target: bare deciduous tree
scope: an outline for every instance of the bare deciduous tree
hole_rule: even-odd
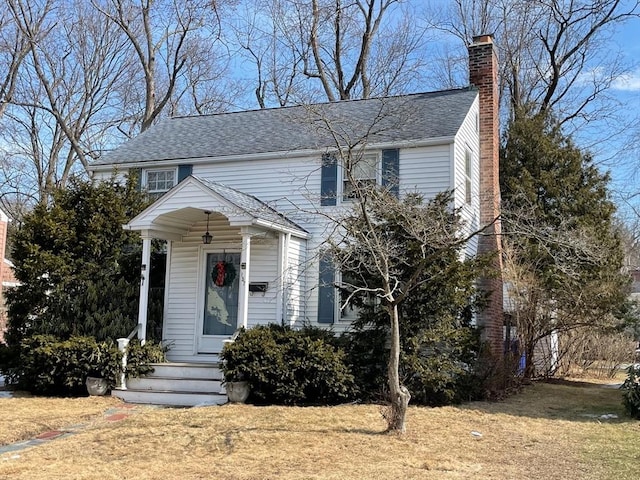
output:
[[[609,245],[603,244],[600,232],[591,229],[570,218],[565,219],[558,225],[543,225],[533,221],[527,209],[517,210],[507,209],[505,213],[509,220],[506,225],[503,241],[504,276],[509,304],[508,311],[512,317],[523,352],[526,356],[525,376],[532,377],[538,374],[554,374],[563,351],[557,350],[554,359],[545,365],[540,359],[545,356],[553,337],[571,332],[592,331],[611,329],[620,324],[615,311],[625,300],[624,277],[617,269],[608,267],[612,259]],[[521,239],[526,239],[531,246],[523,251]],[[515,246],[514,241],[519,242],[519,246]]]
[[[7,77],[3,79],[0,103],[5,119],[2,135],[2,194],[11,206],[20,197],[46,202],[52,187],[65,185],[72,173],[84,174],[90,161],[125,138],[147,128],[162,114],[204,113],[228,108],[226,83],[217,81],[227,73],[215,46],[219,25],[217,5],[224,3],[203,0],[182,5],[172,1],[97,0],[93,2],[78,0],[6,0],[3,4],[0,57],[7,64]]]
[[[367,170],[366,148],[371,142],[400,125],[411,122],[412,109],[401,102],[393,104],[380,98],[376,107],[372,107],[367,117],[346,122],[334,112],[332,116],[322,105],[309,108],[310,124],[323,136],[331,141],[330,155],[341,167],[345,184],[343,192],[351,201],[350,205],[329,212],[325,210],[315,212],[326,220],[328,227],[327,239],[324,243],[324,254],[328,256],[339,271],[355,273],[356,278],[374,278],[373,282],[351,282],[343,275],[337,286],[356,295],[366,294],[377,298],[389,319],[390,349],[387,371],[387,382],[390,408],[385,416],[389,432],[404,433],[407,407],[411,397],[410,392],[400,382],[400,356],[401,340],[399,306],[409,295],[425,281],[424,273],[429,266],[447,253],[464,245],[479,232],[462,229],[459,213],[451,208],[450,196],[442,193],[426,204],[420,195],[407,195],[400,199],[391,192],[398,179],[391,178],[386,186],[377,185],[369,179],[362,179],[362,172]],[[390,217],[402,234],[402,241],[386,222]],[[407,242],[416,247],[411,252],[406,251]]]
[[[113,125],[113,108],[117,103],[115,95],[128,64],[123,57],[124,38],[104,19],[97,18],[91,6],[82,1],[72,0],[54,5],[50,3],[44,5],[45,10],[35,12],[33,5],[22,0],[15,0],[14,21],[28,40],[29,52],[22,66],[21,77],[17,85],[11,108],[6,115],[13,121],[8,133],[12,141],[12,156],[29,159],[34,182],[37,186],[38,201],[47,201],[49,193],[54,187],[64,185],[79,162],[81,171],[87,168],[91,159],[97,157],[100,148]],[[39,36],[36,28],[43,28],[47,33]],[[34,15],[42,20],[34,24]]]
[[[418,79],[424,78],[425,50],[424,46],[425,30],[416,26],[415,17],[401,7],[401,0],[357,0],[349,3],[339,0],[279,0],[261,3],[260,14],[251,8],[247,8],[239,25],[235,25],[235,34],[245,56],[255,67],[257,74],[255,92],[259,105],[264,108],[268,103],[274,102],[279,105],[316,101],[323,98],[332,101],[356,98],[366,98],[404,91]]]
[[[0,70],[2,73],[0,77],[0,118],[1,118],[9,102],[12,100],[18,78],[19,69],[23,61],[29,50],[29,43],[24,33],[16,24],[14,20],[14,16],[18,6],[16,0],[4,0],[0,5]],[[42,15],[38,18],[33,18],[34,27],[33,31],[40,31],[40,23],[44,16]]]
[[[552,111],[562,123],[572,122],[582,125],[606,115],[611,115],[611,99],[606,97],[606,92],[627,67],[608,41],[616,26],[640,14],[640,2],[617,0],[547,0],[525,1],[499,0],[454,0],[442,16],[436,18],[434,26],[452,34],[461,40],[460,49],[470,43],[473,36],[493,32],[496,37],[502,71],[502,96],[512,113],[526,106],[534,113]]]
[[[211,57],[203,55],[211,51],[219,35],[219,20],[217,16],[219,1],[201,0],[186,2],[175,2],[171,0],[93,0],[94,7],[124,33],[136,59],[138,67],[130,71],[128,99],[132,104],[138,102],[140,109],[132,120],[132,124],[126,134],[131,134],[148,129],[169,104],[175,109],[171,113],[176,113],[177,98],[188,92],[196,110],[201,110],[208,100],[198,98],[201,91],[197,87],[198,81],[202,80],[200,75],[193,76],[198,70],[198,62],[204,62],[201,68],[206,69],[206,63],[211,64]],[[139,83],[144,86],[143,92],[135,89]]]

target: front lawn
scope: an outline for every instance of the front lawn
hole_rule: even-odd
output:
[[[623,417],[619,390],[589,384],[569,383],[565,384],[535,384],[520,394],[500,403],[477,402],[458,407],[430,408],[411,407],[408,418],[408,433],[402,437],[385,435],[379,407],[370,405],[304,408],[239,406],[233,405],[187,409],[152,409],[115,423],[101,422],[82,432],[15,455],[5,454],[0,457],[0,478],[37,480],[55,478],[94,479],[278,479],[539,479],[636,479],[640,477],[640,422]],[[0,411],[6,411],[6,400],[0,398]]]
[[[75,424],[88,422],[100,417],[105,410],[112,406],[118,405],[120,401],[111,397],[52,398],[48,397],[35,397],[18,391],[15,396],[7,398],[0,398],[0,445],[5,445],[30,438],[46,431],[59,429]]]

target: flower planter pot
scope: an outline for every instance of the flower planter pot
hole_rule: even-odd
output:
[[[87,388],[88,394],[94,396],[103,396],[107,394],[108,388],[108,383],[106,379],[97,377],[87,377],[85,384]]]
[[[244,381],[240,381],[236,382],[227,382],[225,386],[227,395],[229,402],[234,403],[244,403],[247,399],[250,393],[250,387],[248,382]]]

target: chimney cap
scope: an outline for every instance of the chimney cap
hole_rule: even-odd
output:
[[[483,35],[478,35],[473,37],[473,44],[492,44],[493,42],[493,35],[491,34],[481,34]]]

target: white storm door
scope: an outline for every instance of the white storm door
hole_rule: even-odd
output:
[[[198,336],[198,353],[205,354],[216,354],[222,350],[223,340],[230,338],[237,329],[238,321],[238,308],[240,265],[240,253],[206,253],[206,263],[204,285],[204,307],[202,315],[201,329]]]

